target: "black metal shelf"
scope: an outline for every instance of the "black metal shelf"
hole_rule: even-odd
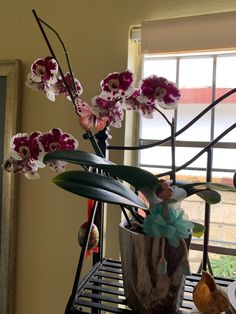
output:
[[[119,313],[129,314],[134,313],[128,306],[125,297],[123,286],[123,279],[121,265],[120,261],[117,261],[109,259],[104,259],[102,263],[98,263],[93,267],[91,271],[80,284],[78,288],[76,297],[73,302],[74,311],[73,313]],[[185,291],[183,304],[181,308],[178,312],[178,314],[184,314],[191,313],[191,311],[194,307],[192,300],[192,292],[194,287],[200,279],[200,274],[195,274],[186,277]],[[227,287],[233,280],[220,278],[215,278],[217,284],[223,287]]]

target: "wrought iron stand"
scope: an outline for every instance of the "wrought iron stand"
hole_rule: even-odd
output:
[[[130,313],[134,312],[128,307],[124,294],[122,272],[120,261],[103,258],[103,213],[102,204],[98,204],[97,213],[95,216],[95,224],[100,228],[100,234],[99,253],[94,253],[93,260],[93,266],[87,276],[80,281],[80,274],[86,247],[86,242],[81,252],[82,257],[78,265],[71,296],[68,302],[66,309],[65,314],[82,313],[92,313],[96,314],[107,313]],[[200,274],[194,274],[190,276],[187,276],[185,286],[184,301],[181,308],[178,312],[178,314],[185,314],[190,313],[194,306],[192,299],[192,292],[194,287],[200,279]],[[208,262],[209,223],[210,221],[210,205],[206,204],[205,211],[205,222],[206,230],[204,239],[203,254],[202,268],[206,270]],[[96,135],[97,140],[102,152],[105,156],[106,150],[107,132],[104,130]],[[207,151],[208,159],[206,179],[210,181],[211,177],[212,160],[211,149]],[[217,284],[225,288],[234,280],[219,278],[215,278]],[[93,215],[91,215],[90,223],[92,223]]]

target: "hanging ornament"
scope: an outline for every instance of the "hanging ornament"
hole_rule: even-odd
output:
[[[94,224],[92,224],[88,245],[87,249],[86,256],[90,256],[91,252],[98,253],[99,249],[98,250],[99,236],[99,231],[96,225]],[[85,241],[85,238],[88,225],[88,221],[84,223],[83,223],[80,228],[78,234],[78,241],[80,246],[82,247]],[[91,213],[91,211],[95,204],[95,201],[89,199],[88,202],[88,210],[87,214],[88,220]]]

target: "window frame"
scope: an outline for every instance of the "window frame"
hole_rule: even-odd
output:
[[[179,82],[180,68],[179,64],[181,59],[190,59],[194,56],[196,58],[200,58],[209,57],[213,59],[213,63],[211,101],[212,102],[216,100],[216,74],[217,58],[224,56],[236,56],[236,51],[227,50],[223,52],[214,51],[202,53],[198,52],[192,52],[181,54],[165,54],[147,55],[142,55],[142,78],[144,71],[144,64],[145,60],[161,60],[159,59],[168,60],[176,60],[176,83],[178,87]],[[186,148],[190,147],[194,147],[203,149],[210,142],[214,140],[215,120],[215,107],[211,109],[210,116],[210,141],[196,141],[176,140],[175,143],[176,147],[182,147]],[[159,138],[153,139],[142,138],[140,135],[142,126],[141,120],[138,122],[139,128],[138,141],[138,145],[144,146],[163,140]],[[142,151],[138,151],[138,166],[148,168],[171,169],[171,165],[168,166],[159,164],[150,164],[141,162],[141,157]],[[221,141],[214,146],[213,151],[213,155],[215,149],[219,148],[230,149],[236,149],[236,143],[232,142],[225,142]],[[216,168],[212,167],[212,172],[222,172],[231,173],[235,171],[235,169],[220,168]],[[189,166],[185,168],[186,170],[201,171],[206,171],[206,167],[193,167]],[[178,125],[178,108],[174,112],[174,117]],[[161,145],[170,147],[170,143],[165,143]]]

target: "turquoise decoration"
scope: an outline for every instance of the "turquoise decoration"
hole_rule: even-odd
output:
[[[173,246],[178,248],[180,241],[181,238],[187,239],[191,233],[191,229],[194,227],[193,223],[185,219],[184,218],[184,213],[181,209],[177,209],[170,207],[164,202],[155,205],[150,211],[150,215],[146,217],[142,226],[145,234],[152,237],[156,237],[160,238],[162,237],[167,238],[168,242]]]
[[[146,217],[142,226],[145,234],[151,237],[157,237],[159,238],[164,237],[168,239],[170,239],[175,233],[175,228],[172,226],[167,224],[166,222],[161,215],[157,215],[155,216],[151,214]]]

